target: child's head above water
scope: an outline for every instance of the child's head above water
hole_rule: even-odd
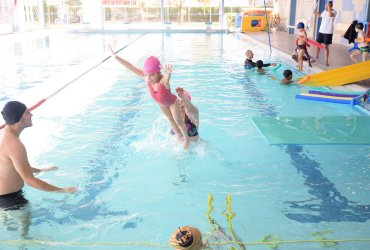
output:
[[[262,60],[258,60],[256,63],[256,67],[259,69],[262,69],[263,65],[263,61]]]
[[[283,75],[285,79],[290,80],[292,79],[292,71],[288,69],[286,70],[284,70]]]
[[[145,60],[143,68],[144,73],[157,73],[161,71],[160,64],[161,66],[159,59],[153,56],[150,56]]]
[[[202,235],[200,231],[196,228],[188,226],[182,226],[184,227],[180,227],[174,231],[170,238],[170,243],[173,248],[177,250],[198,250],[202,248]]]

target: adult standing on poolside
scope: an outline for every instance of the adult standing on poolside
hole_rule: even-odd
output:
[[[337,13],[333,8],[333,1],[327,1],[326,6],[325,4],[325,9],[320,15],[317,11],[316,14],[319,15],[322,19],[318,36],[316,40],[320,44],[324,43],[325,55],[325,66],[329,66],[328,60],[329,54],[329,45],[332,44],[332,40],[334,27],[334,23]],[[316,59],[318,59],[320,51],[320,48],[316,47]]]
[[[7,210],[15,210],[24,206],[29,202],[23,196],[22,187],[23,189],[25,183],[30,186],[44,191],[70,193],[75,193],[78,188],[72,187],[60,188],[52,185],[35,177],[34,174],[43,171],[48,171],[57,169],[57,167],[51,167],[43,169],[34,168],[30,164],[28,160],[26,148],[19,138],[22,131],[26,128],[32,126],[31,113],[23,103],[16,101],[9,101],[4,107],[1,113],[2,113],[6,126],[1,132],[0,137],[0,209]]]

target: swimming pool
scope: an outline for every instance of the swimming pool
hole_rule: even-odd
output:
[[[169,126],[157,106],[150,98],[143,82],[112,60],[108,61],[46,102],[33,112],[34,126],[24,131],[22,137],[28,149],[31,162],[36,166],[58,165],[60,170],[43,174],[39,177],[59,186],[77,185],[82,191],[74,195],[47,193],[26,187],[26,196],[31,202],[30,213],[29,242],[20,236],[15,220],[7,228],[1,223],[1,249],[16,249],[21,245],[33,250],[42,247],[87,249],[98,248],[107,249],[115,245],[131,249],[166,248],[170,234],[180,225],[197,226],[207,238],[217,223],[229,237],[218,236],[221,242],[231,239],[248,243],[261,242],[247,249],[270,249],[260,241],[292,240],[296,243],[278,245],[280,249],[322,249],[321,243],[303,243],[315,239],[352,240],[336,244],[335,249],[369,249],[369,241],[359,241],[369,238],[370,199],[369,195],[369,146],[347,145],[268,145],[250,118],[256,116],[315,116],[362,115],[345,105],[296,100],[294,96],[302,91],[298,86],[283,86],[268,77],[245,72],[242,66],[245,49],[253,49],[256,59],[262,58],[266,61],[279,61],[281,56],[274,54],[270,57],[268,48],[262,45],[237,39],[231,34],[148,34],[126,48],[120,55],[141,66],[146,56],[154,54],[166,63],[172,63],[175,69],[171,83],[172,87],[181,85],[191,93],[193,102],[200,109],[200,142],[191,145],[190,150],[185,152],[168,134]],[[120,48],[140,35],[97,34],[93,35],[41,33],[25,41],[19,35],[1,45],[7,59],[1,61],[2,84],[1,103],[16,98],[32,105],[108,55],[104,48],[108,43]],[[278,78],[287,66],[283,65],[275,74]],[[217,249],[229,249],[231,245],[220,245]],[[232,244],[237,249],[243,249],[239,244]]]

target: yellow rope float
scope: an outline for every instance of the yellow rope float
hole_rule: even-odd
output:
[[[212,245],[216,246],[227,245],[252,246],[270,245],[291,244],[323,243],[353,243],[370,242],[370,238],[368,239],[323,239],[301,240],[283,240],[269,241],[247,242],[238,241],[237,237],[234,233],[231,221],[236,215],[231,208],[231,194],[228,194],[226,198],[227,209],[222,213],[226,216],[229,227],[229,230],[235,241],[208,242],[207,245]],[[97,242],[59,241],[54,241],[31,239],[26,240],[0,240],[0,246],[27,246],[31,245],[54,246],[108,246],[127,247],[134,246],[158,248],[173,248],[168,244],[163,244],[152,242]],[[212,204],[213,200],[213,197],[210,193],[208,196],[208,209],[206,213],[206,216],[209,222],[212,227],[212,231],[216,230],[213,220],[210,215],[214,208]]]
[[[165,248],[173,248],[167,244],[162,245],[154,242],[69,242],[38,240],[0,240],[0,245],[15,246],[37,245],[52,246],[121,246],[140,246],[158,248],[158,247]],[[208,245],[230,245],[235,244],[249,246],[267,245],[286,244],[293,244],[316,243],[330,243],[334,242],[341,243],[348,243],[352,242],[357,243],[366,242],[370,242],[370,239],[320,239],[316,240],[286,240],[266,242],[248,242],[234,241],[212,242],[208,242]]]

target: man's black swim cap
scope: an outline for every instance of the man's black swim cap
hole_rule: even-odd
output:
[[[26,105],[20,102],[16,101],[9,101],[4,107],[1,113],[6,124],[8,125],[12,125],[20,121],[20,120],[27,108]]]

